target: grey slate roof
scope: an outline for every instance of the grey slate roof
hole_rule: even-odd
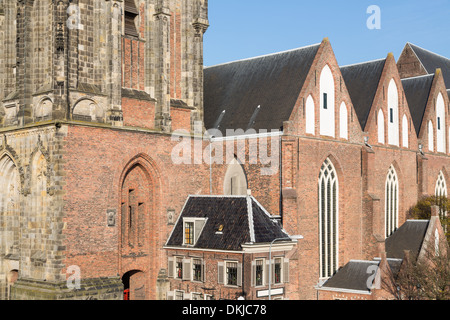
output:
[[[279,53],[229,63],[205,68],[204,73],[204,115],[205,125],[207,129],[219,128],[224,136],[226,129],[242,130],[254,129],[258,131],[265,129],[269,131],[281,129],[284,121],[288,121],[318,50],[320,44]]]
[[[418,58],[421,62],[423,66],[429,74],[434,74],[437,68],[439,68],[442,70],[445,83],[447,88],[450,89],[450,59],[427,50],[410,43],[408,43]]]
[[[417,135],[419,135],[422,124],[425,111],[431,89],[432,83],[434,78],[434,74],[431,75],[402,79],[402,83],[403,87],[410,111],[414,126],[416,130]]]
[[[187,201],[170,237],[165,247],[181,247],[183,244],[183,218],[208,218],[197,241],[193,248],[202,249],[241,251],[241,244],[250,243],[254,234],[254,243],[269,243],[275,239],[288,237],[280,225],[279,220],[272,217],[267,213],[253,197],[241,196],[190,196]],[[217,232],[221,224],[224,227],[222,233]]]
[[[417,257],[422,246],[427,229],[429,224],[429,220],[409,220],[404,224],[389,237],[385,240],[387,257],[389,258],[404,259],[404,250],[410,250],[412,257]]]
[[[380,261],[351,261],[343,267],[321,287],[324,288],[332,288],[365,291],[369,292],[369,288],[367,286],[367,282],[369,278],[373,273],[373,269],[368,272],[370,266],[374,266],[378,267]]]
[[[363,130],[364,130],[380,80],[385,65],[386,59],[379,60],[346,66],[340,68],[345,84],[348,90],[357,116]]]

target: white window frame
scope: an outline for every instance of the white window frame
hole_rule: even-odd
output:
[[[319,232],[319,257],[320,279],[326,279],[330,277],[337,271],[339,264],[339,186],[337,172],[329,157],[323,164],[319,176],[318,184]],[[331,231],[329,238],[327,236],[329,225],[335,232]],[[328,196],[332,197],[329,200]],[[327,209],[331,206],[330,210]],[[333,196],[333,190],[335,193]]]
[[[218,263],[218,283],[223,285],[227,287],[231,287],[235,288],[242,287],[243,282],[242,263],[236,260],[226,260]],[[228,283],[228,265],[230,264],[237,264],[237,274],[236,285]],[[222,269],[222,276],[221,278],[220,271],[221,267]]]
[[[342,138],[348,140],[348,110],[346,105],[343,101],[340,107],[340,138]]]
[[[335,83],[333,75],[331,68],[327,65],[325,65],[321,72],[320,77],[320,135],[325,136],[333,137],[334,138],[336,134],[335,129]],[[327,97],[326,102],[327,109],[324,108],[325,99],[324,99],[325,95]]]
[[[388,144],[390,145],[399,146],[399,102],[398,87],[394,79],[391,79],[388,89]]]
[[[428,149],[430,152],[434,152],[434,127],[432,122],[431,119],[428,123]]]
[[[382,109],[380,109],[378,113],[377,123],[378,129],[378,143],[383,144],[385,144],[385,121],[384,114]]]
[[[409,129],[408,120],[406,115],[404,115],[402,121],[402,145],[404,148],[408,148],[409,146]]]
[[[315,135],[315,104],[313,99],[311,95],[310,94],[306,100],[305,113],[306,133],[306,134],[310,134]]]
[[[206,223],[207,219],[205,218],[192,218],[187,217],[183,218],[183,246],[187,246],[191,247],[195,246]],[[186,241],[186,234],[185,232],[187,223],[193,223],[193,244],[187,244]]]
[[[444,153],[446,153],[446,124],[445,103],[443,97],[441,93],[439,93],[439,94],[436,101],[436,146],[437,152]]]
[[[392,165],[389,169],[385,185],[385,238],[387,238],[393,234],[398,227],[399,205],[399,183],[398,176],[394,167]]]

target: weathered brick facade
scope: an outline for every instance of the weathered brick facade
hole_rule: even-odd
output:
[[[255,198],[272,214],[281,216],[284,229],[290,234],[303,236],[290,256],[290,277],[285,294],[288,299],[316,299],[320,275],[319,195],[318,182],[321,167],[327,159],[333,164],[338,180],[338,268],[355,259],[371,259],[377,255],[379,244],[385,240],[386,177],[390,168],[394,167],[398,178],[398,227],[405,223],[407,210],[423,195],[433,194],[440,171],[449,183],[449,137],[447,132],[446,153],[428,150],[428,120],[436,122],[435,101],[441,91],[446,107],[449,102],[442,73],[436,71],[423,118],[422,131],[416,132],[401,78],[422,75],[419,69],[403,67],[399,70],[392,54],[387,56],[364,127],[358,119],[360,105],[354,105],[328,38],[320,44],[297,95],[290,116],[283,120],[282,134],[266,137],[254,135],[241,140],[214,140],[223,146],[223,162],[209,164],[208,140],[203,138],[205,112],[209,111],[204,105],[203,34],[209,26],[207,0],[167,0],[59,1],[2,1],[0,10],[0,91],[0,299],[122,299],[124,287],[129,288],[131,299],[167,299],[167,291],[180,290],[188,292],[187,283],[167,277],[168,253],[163,248],[188,195],[223,194],[229,183],[227,159],[237,159],[242,165],[247,187]],[[334,82],[335,137],[320,135],[320,74],[326,65],[330,68]],[[388,144],[388,87],[393,79],[398,92],[399,146]],[[276,140],[279,153],[273,174],[262,175],[261,170],[269,165],[250,161],[253,154],[268,139],[268,151]],[[187,164],[174,164],[173,152],[180,144],[181,139],[189,144],[189,160],[201,159]],[[315,103],[314,134],[307,133],[305,102],[310,95]],[[340,108],[343,102],[347,108],[347,138],[341,138]],[[385,143],[378,143],[378,113],[384,112]],[[243,289],[228,288],[215,297],[235,298]],[[408,146],[403,146],[402,115],[408,120]],[[222,256],[208,253],[203,256],[215,267]],[[204,287],[213,287],[216,276],[213,266]],[[257,292],[244,282],[248,297],[254,298]],[[248,266],[254,258],[241,257],[237,260]],[[172,139],[172,132],[183,129],[182,138]],[[448,132],[450,125],[447,106],[444,126]],[[79,275],[80,288],[70,289],[69,283],[75,283]],[[234,150],[225,148],[227,144],[234,145]]]

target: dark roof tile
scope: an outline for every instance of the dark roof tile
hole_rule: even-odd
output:
[[[364,130],[378,87],[383,70],[385,65],[386,59],[382,59],[348,66],[344,66],[340,68],[345,83],[351,98],[352,103],[362,128]]]
[[[223,135],[227,129],[241,129],[245,131],[251,129],[258,131],[264,129],[269,131],[281,129],[284,121],[289,119],[320,45],[321,44],[265,56],[204,68],[204,93],[205,125],[207,129],[216,129],[218,124]],[[221,120],[219,125],[217,119]]]
[[[402,79],[402,83],[403,87],[410,111],[413,122],[417,135],[419,135],[423,120],[424,115],[432,85],[434,77],[434,74],[430,75],[424,76]]]
[[[183,218],[208,218],[194,247],[194,248],[201,249],[223,250],[240,251],[242,244],[250,243],[252,239],[250,221],[254,221],[252,227],[255,239],[255,243],[268,243],[277,238],[284,238],[288,236],[283,230],[280,224],[264,210],[253,197],[240,196],[190,196],[187,201],[178,221],[166,245],[169,247],[180,247],[183,243]],[[248,199],[251,199],[251,210],[249,213]],[[222,232],[218,232],[219,226],[223,226]]]
[[[423,66],[429,74],[435,74],[436,69],[440,68],[442,70],[445,83],[447,88],[450,88],[450,59],[427,50],[410,43],[408,43],[409,45],[415,53],[418,58],[421,62]]]
[[[402,259],[404,258],[404,251],[406,250],[410,251],[413,257],[418,255],[422,246],[427,229],[429,224],[429,220],[409,220],[404,224],[389,237],[385,242],[386,246],[387,258]]]

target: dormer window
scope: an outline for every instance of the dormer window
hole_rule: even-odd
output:
[[[185,222],[185,228],[184,226],[185,234],[185,245],[194,245],[194,222]]]
[[[183,221],[183,230],[184,234],[183,239],[183,245],[188,246],[195,246],[198,239],[205,224],[206,220],[205,218],[184,218]]]

